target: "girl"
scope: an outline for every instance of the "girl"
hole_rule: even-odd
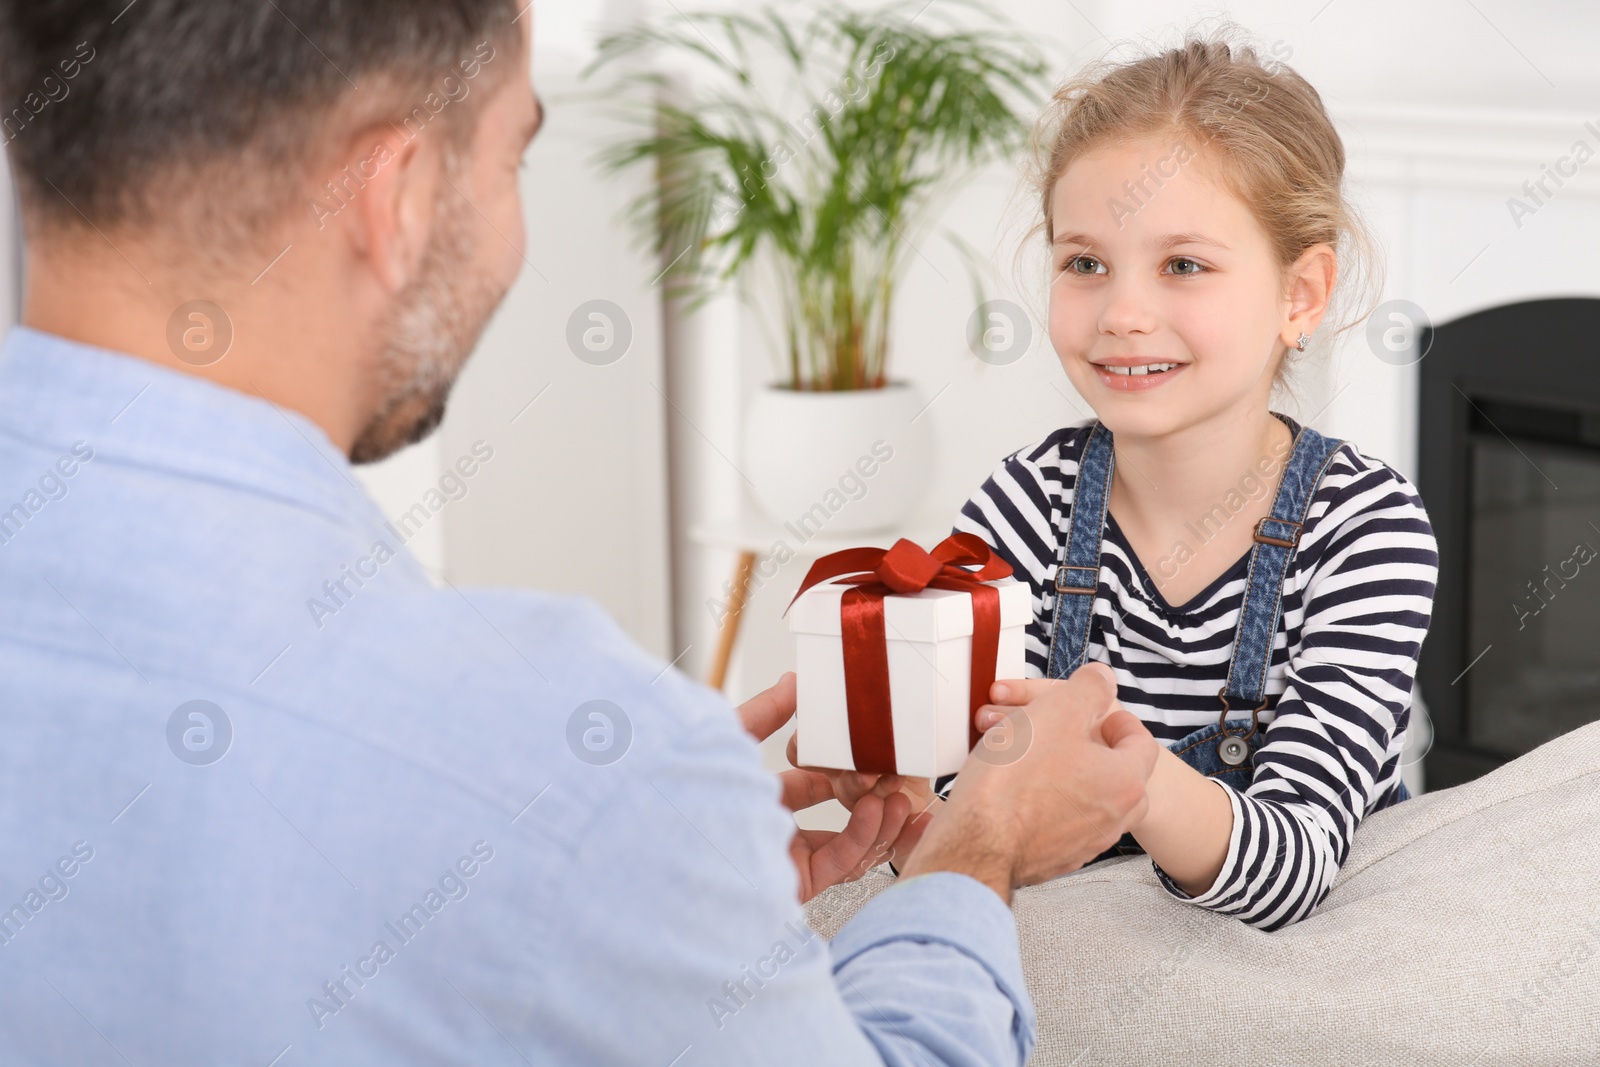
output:
[[[1048,334],[1069,379],[1096,414],[1008,457],[963,509],[955,529],[981,535],[1033,589],[1035,614],[1027,634],[1028,674],[1054,680],[1093,660],[1115,671],[1121,701],[1167,746],[1149,784],[1149,815],[1101,857],[1147,851],[1162,884],[1175,896],[1269,931],[1307,916],[1328,891],[1363,816],[1407,798],[1400,776],[1417,656],[1429,620],[1437,566],[1435,540],[1416,490],[1394,469],[1268,408],[1275,383],[1324,326],[1337,281],[1364,246],[1362,229],[1341,194],[1344,148],[1314,89],[1292,70],[1220,41],[1192,39],[1179,48],[1077,80],[1058,91],[1042,126],[1042,230],[1053,255]],[[1023,704],[1041,682],[997,684],[996,703]]]

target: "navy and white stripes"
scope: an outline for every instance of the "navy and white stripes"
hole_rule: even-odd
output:
[[[1233,831],[1223,869],[1210,891],[1191,899],[1156,867],[1169,892],[1262,929],[1272,930],[1306,917],[1324,897],[1348,852],[1350,837],[1363,816],[1394,801],[1419,650],[1430,618],[1438,555],[1426,513],[1413,487],[1399,473],[1345,445],[1337,452],[1316,492],[1296,556],[1290,566],[1266,689],[1277,706],[1261,714],[1266,731],[1251,786],[1242,794],[1224,785],[1233,806]],[[1245,584],[1245,558],[1185,605],[1168,605],[1111,518],[1107,520],[1088,656],[1116,671],[1121,702],[1167,744],[1217,720]],[[955,528],[982,536],[1032,588],[1034,612],[1026,637],[1027,674],[1044,677],[1054,599],[1054,572],[1069,525],[1076,469],[1088,431],[1070,426],[1007,458],[963,509]]]

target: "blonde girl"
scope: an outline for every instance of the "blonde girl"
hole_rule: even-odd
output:
[[[1052,260],[1048,333],[1063,369],[1096,418],[1058,430],[1007,458],[963,509],[955,529],[980,535],[1033,587],[1035,615],[1027,635],[1028,679],[996,684],[996,704],[1024,704],[1040,686],[1094,661],[1114,671],[1121,700],[1166,747],[1149,787],[1149,815],[1101,857],[1147,852],[1164,887],[1177,897],[1269,931],[1307,916],[1328,892],[1363,817],[1406,798],[1401,769],[1418,654],[1431,613],[1438,558],[1429,522],[1415,489],[1391,467],[1270,409],[1275,383],[1329,326],[1330,304],[1368,245],[1342,191],[1345,151],[1316,91],[1290,68],[1219,39],[1190,39],[1181,47],[1083,76],[1059,90],[1043,123],[1040,205]]]

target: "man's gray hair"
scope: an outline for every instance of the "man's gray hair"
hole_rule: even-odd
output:
[[[520,54],[519,4],[511,0],[134,0],[0,0],[0,130],[29,220],[48,225],[111,227],[170,222],[175,204],[205,197],[204,184],[222,185],[228,221],[236,225],[287,206],[298,177],[325,151],[330,116],[352,114],[371,122],[400,122],[448,77],[459,79],[485,43],[503,53]],[[457,125],[470,111],[456,106],[447,119]],[[496,77],[513,66],[504,61],[491,66]],[[261,189],[238,186],[253,175]]]

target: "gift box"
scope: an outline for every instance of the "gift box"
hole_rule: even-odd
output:
[[[929,552],[904,539],[889,549],[852,549],[822,558],[813,566],[788,609],[797,649],[797,758],[800,765],[932,778],[958,771],[979,737],[972,719],[996,678],[1021,678],[1025,670],[1024,632],[1031,615],[1031,593],[979,537],[956,533]]]

